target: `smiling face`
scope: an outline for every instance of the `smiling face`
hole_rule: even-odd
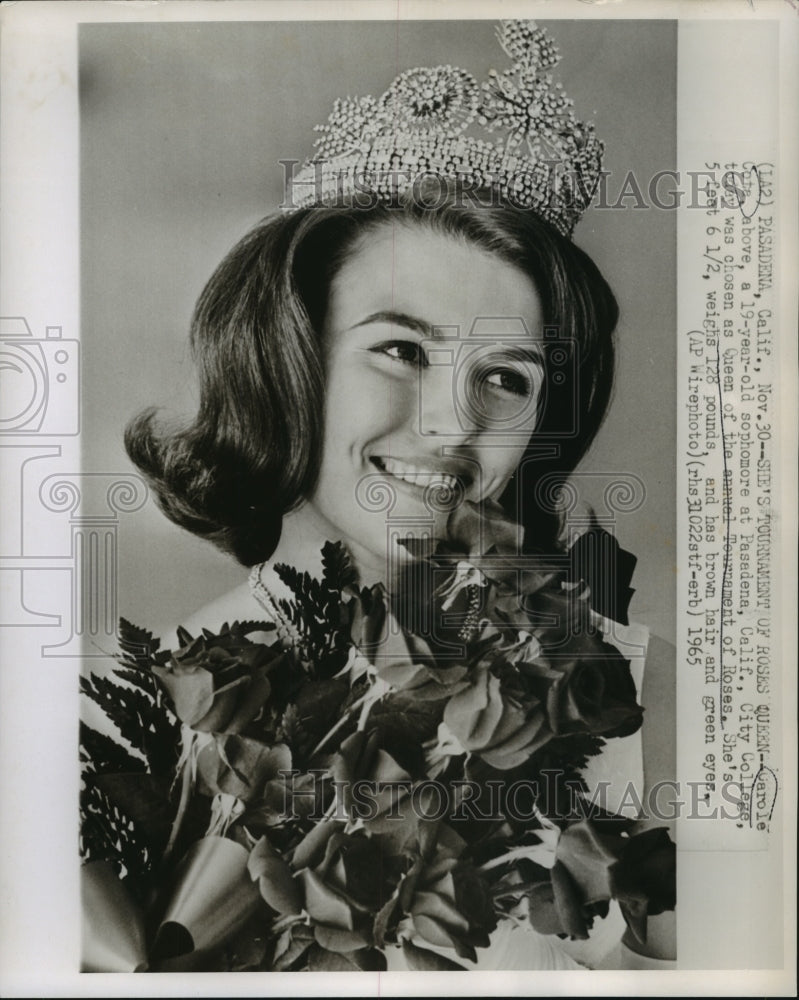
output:
[[[316,487],[301,512],[306,525],[327,538],[345,541],[365,575],[386,580],[390,574],[387,559],[403,559],[404,550],[395,538],[428,533],[440,538],[450,508],[464,499],[476,501],[500,496],[517,467],[534,429],[543,376],[539,352],[542,329],[541,301],[530,279],[517,267],[471,243],[419,226],[385,224],[364,235],[333,280],[323,335],[326,375],[325,427],[322,462]]]

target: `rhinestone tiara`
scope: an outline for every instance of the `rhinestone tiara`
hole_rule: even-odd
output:
[[[325,204],[374,204],[374,200],[394,201],[416,191],[429,204],[430,177],[456,182],[462,190],[486,193],[517,208],[532,210],[568,237],[591,201],[600,176],[603,145],[595,136],[593,124],[578,121],[560,83],[554,83],[548,71],[560,61],[560,54],[546,31],[530,20],[503,20],[497,28],[498,43],[513,63],[501,73],[491,69],[488,80],[480,85],[470,73],[450,65],[410,69],[400,74],[378,100],[372,96],[337,99],[326,124],[316,127],[315,151],[294,174],[284,207],[289,210]]]

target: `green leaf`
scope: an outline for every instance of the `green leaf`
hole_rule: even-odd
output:
[[[155,772],[170,770],[176,764],[181,739],[179,721],[172,710],[165,692],[151,671],[119,669],[115,671],[117,677],[141,691],[145,700],[140,703],[140,711],[142,728],[140,749],[146,758],[149,770]]]
[[[330,951],[317,944],[309,952],[308,971],[317,972],[347,972],[360,971],[358,966],[352,960],[350,956]]]
[[[412,698],[389,695],[374,705],[369,716],[368,728],[378,731],[380,745],[407,771],[414,777],[423,776],[425,772],[425,763],[423,743],[435,736],[442,717],[443,708],[440,702],[416,702]]]
[[[374,948],[364,948],[344,953],[340,953],[323,948],[317,943],[310,949],[307,967],[308,971],[327,972],[356,972],[365,971],[374,972],[387,970],[385,956]]]
[[[431,944],[441,947],[455,948],[457,944],[457,937],[450,932],[442,923],[434,918],[423,913],[413,915],[413,922],[418,934]]]
[[[176,631],[179,647],[185,647],[191,645],[194,639],[191,634],[183,626],[179,626]]]

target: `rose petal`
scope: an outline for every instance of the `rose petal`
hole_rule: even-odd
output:
[[[551,870],[553,892],[556,910],[564,932],[574,938],[583,940],[588,938],[588,926],[582,914],[582,901],[578,890],[567,869],[557,861],[555,865]]]
[[[418,914],[413,917],[414,927],[419,935],[432,944],[442,947],[456,948],[456,939],[441,923],[425,914]]]
[[[189,673],[177,674],[168,668],[155,665],[153,671],[166,689],[172,701],[179,719],[186,724],[193,727],[205,717],[212,707],[214,700],[214,676],[203,668]]]
[[[613,897],[619,899],[644,895],[647,900],[647,912],[653,915],[674,909],[676,904],[676,848],[665,827],[657,827],[635,835],[625,841],[620,860],[611,866],[609,874]]]
[[[202,732],[221,732],[225,731],[230,720],[250,684],[250,679],[246,677],[240,677],[224,687],[216,687],[213,696],[213,702],[205,716],[196,721],[192,727]]]
[[[565,933],[565,929],[555,903],[555,898],[553,886],[549,880],[533,886],[528,892],[527,899],[528,911],[531,924],[536,931],[541,934],[554,934]]]
[[[415,894],[411,909],[411,914],[416,922],[418,917],[423,916],[433,918],[440,924],[454,931],[469,932],[469,922],[457,909],[454,905],[436,892],[426,891],[420,891]]]
[[[417,971],[467,971],[464,967],[448,958],[430,950],[417,946],[404,939],[402,945],[403,954],[407,962],[409,969]]]
[[[471,686],[450,699],[445,707],[443,720],[467,750],[477,750],[488,744],[503,712],[502,700],[499,691],[499,680],[488,672],[487,668],[479,668]]]
[[[314,928],[314,933],[317,943],[326,950],[337,953],[346,953],[356,951],[370,944],[368,940],[361,932],[340,929],[317,923]]]
[[[254,720],[265,704],[271,692],[271,685],[265,674],[259,673],[252,677],[249,687],[239,700],[238,706],[229,719],[225,727],[228,732],[235,733],[240,733],[248,724]]]
[[[233,734],[217,734],[213,740],[202,748],[197,758],[198,774],[210,794],[221,792],[237,796],[248,803],[262,793],[266,782],[291,767],[291,753],[283,743],[270,747],[256,740]]]
[[[269,906],[280,914],[300,913],[302,905],[300,891],[288,865],[271,846],[266,837],[262,837],[256,844],[249,856],[247,867],[252,878],[258,881],[261,894]]]
[[[314,921],[333,927],[337,927],[353,931],[354,924],[352,910],[343,898],[326,886],[313,870],[305,868],[299,875],[303,882],[305,897],[305,909]]]
[[[529,720],[505,741],[485,750],[479,751],[479,755],[485,762],[499,770],[508,770],[524,763],[539,749],[547,743],[553,736],[542,715]]]
[[[611,898],[610,868],[618,860],[623,840],[617,836],[613,838],[618,844],[615,850],[610,837],[601,837],[591,821],[581,821],[570,826],[564,831],[558,841],[556,852],[557,859],[568,871],[579,887],[583,902],[590,903]]]
[[[324,854],[328,842],[335,833],[343,830],[344,822],[328,819],[315,824],[294,850],[292,858],[292,863],[295,869],[299,870],[317,862]]]

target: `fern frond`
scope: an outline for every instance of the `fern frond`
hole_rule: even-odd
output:
[[[171,770],[177,759],[181,737],[179,720],[173,710],[172,705],[164,689],[156,677],[148,671],[128,670],[115,671],[119,677],[142,691],[150,707],[146,708],[146,703],[142,703],[142,742],[140,748],[147,761],[151,772]]]
[[[123,660],[143,668],[147,667],[160,648],[160,639],[154,637],[152,633],[133,624],[124,618],[120,618],[118,630],[118,640]]]
[[[146,765],[144,760],[130,754],[126,748],[106,734],[98,732],[80,720],[79,732],[80,759],[84,773],[98,773],[145,771]]]
[[[307,572],[301,572],[286,564],[276,564],[275,569],[281,579],[293,592],[297,601],[305,610],[318,614],[324,606],[327,596],[327,589]]]
[[[230,627],[230,631],[235,633],[240,636],[245,637],[251,633],[256,632],[266,632],[276,630],[276,623],[269,621],[246,620],[244,621],[235,621]]]
[[[85,784],[80,793],[80,824],[79,847],[81,858],[85,861],[108,861],[113,864],[119,877],[128,877],[132,889],[142,892],[152,865],[152,854],[148,845],[137,829],[136,824],[117,807],[99,786],[90,781]]]
[[[151,772],[170,772],[175,765],[179,754],[180,730],[177,721],[158,696],[154,698],[150,692],[143,690],[139,683],[149,684],[134,673],[135,686],[119,683],[111,677],[102,677],[94,674],[80,678],[81,691],[97,705],[124,739],[143,754]],[[127,676],[127,671],[115,671],[112,677]]]
[[[348,586],[355,586],[357,582],[357,574],[351,562],[349,554],[345,546],[340,542],[332,543],[327,541],[322,548],[323,578],[330,591],[339,594]]]

